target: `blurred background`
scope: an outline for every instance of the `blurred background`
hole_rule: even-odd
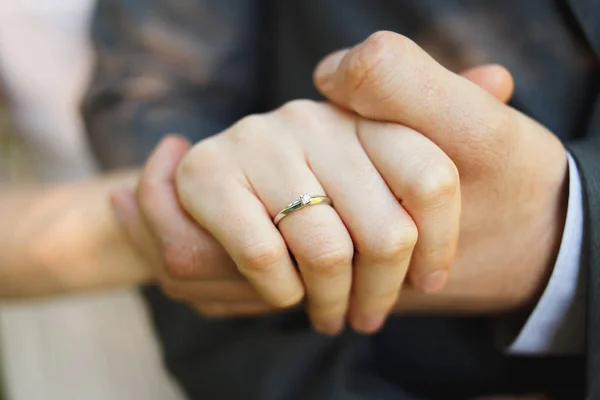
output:
[[[115,291],[22,302],[0,302],[0,400],[57,400],[182,399],[180,392],[167,376],[160,362],[156,341],[150,328],[145,308],[136,290],[132,288]],[[96,172],[95,163],[88,148],[79,115],[79,105],[90,75],[93,61],[88,34],[94,4],[94,0],[0,0],[0,182],[32,180],[47,182],[65,181],[90,176]]]

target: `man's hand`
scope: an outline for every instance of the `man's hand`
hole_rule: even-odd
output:
[[[173,299],[187,302],[205,317],[225,317],[263,314],[272,310],[270,306],[263,302],[253,288],[242,276],[223,248],[208,234],[197,226],[182,210],[176,197],[174,178],[178,163],[192,146],[186,139],[176,136],[169,136],[162,141],[148,160],[142,172],[136,193],[132,190],[121,190],[113,193],[111,198],[116,214],[124,227],[132,243],[142,257],[150,266],[164,293]]]
[[[499,101],[468,80],[445,69],[409,39],[391,32],[378,32],[351,50],[334,53],[321,62],[315,72],[315,82],[319,90],[334,103],[353,111],[366,118],[397,123],[419,132],[433,141],[454,161],[460,176],[463,201],[459,244],[454,273],[447,287],[422,305],[441,299],[440,308],[453,310],[513,310],[530,303],[544,286],[555,260],[563,230],[566,208],[567,159],[565,150],[557,138],[541,125]],[[415,287],[421,287],[427,282],[427,276],[412,274],[411,279]],[[415,250],[412,263],[419,264],[428,255]],[[442,282],[447,274],[440,269],[436,276]],[[419,228],[419,236],[431,234]],[[424,271],[411,265],[410,271]]]

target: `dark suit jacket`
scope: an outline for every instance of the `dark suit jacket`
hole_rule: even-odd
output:
[[[260,318],[206,321],[185,307],[168,301],[154,288],[146,291],[167,365],[191,399],[313,399],[352,400],[381,398],[408,399],[457,399],[492,393],[546,392],[555,398],[578,399],[600,399],[600,109],[599,91],[600,27],[600,0],[541,0],[490,2],[471,0],[436,1],[336,0],[272,1],[246,0],[100,0],[93,31],[98,53],[97,73],[84,104],[84,114],[92,143],[102,163],[109,168],[141,162],[165,132],[181,132],[196,140],[214,134],[248,113],[267,110],[293,98],[319,98],[311,83],[312,68],[322,56],[337,48],[351,46],[376,30],[389,29],[408,35],[453,71],[488,61],[505,63],[517,78],[513,105],[540,121],[563,139],[579,165],[585,196],[585,242],[583,266],[588,273],[587,340],[585,357],[508,357],[497,344],[487,318],[393,317],[379,335],[369,338],[347,332],[334,339],[313,334],[302,311]]]

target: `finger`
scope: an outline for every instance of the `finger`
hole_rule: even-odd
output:
[[[299,210],[283,218],[278,226],[291,252],[295,257],[305,285],[307,296],[307,310],[312,323],[317,331],[327,334],[335,334],[341,331],[345,322],[351,289],[353,248],[352,241],[345,226],[334,208],[322,205]],[[302,131],[298,121],[288,121],[288,117],[295,118],[300,108],[307,106],[309,102],[293,102],[282,107],[278,113],[287,116],[283,118],[273,118],[273,129],[279,132],[287,131],[290,137],[280,135],[281,140],[272,143],[272,150],[261,157],[253,157],[244,161],[247,178],[271,216],[275,217],[285,206],[298,198],[300,194],[325,195],[326,191],[307,163],[301,147],[291,149],[292,136],[298,137],[311,132]],[[288,153],[276,150],[288,147]],[[298,132],[290,131],[293,126],[298,127]]]
[[[286,125],[298,126],[311,133],[299,134],[305,151],[308,164],[332,200],[336,210],[350,234],[355,249],[350,322],[355,330],[365,333],[373,333],[382,326],[400,291],[418,232],[411,218],[399,203],[363,149],[356,135],[355,117],[328,105],[306,102],[292,102],[287,107],[284,119],[294,120]]]
[[[203,303],[198,303],[193,306],[198,313],[207,318],[226,318],[245,317],[262,315],[276,311],[273,307],[265,303],[257,302],[248,303],[244,302],[240,303],[212,302],[201,302]]]
[[[474,67],[462,72],[461,75],[479,86],[500,101],[506,104],[512,96],[514,89],[514,81],[512,76],[506,68],[500,65],[494,64],[488,64]]]
[[[427,292],[438,291],[444,287],[456,252],[459,230],[461,199],[458,173],[456,167],[443,151],[427,138],[412,129],[395,124],[382,123],[362,119],[358,124],[358,136],[365,150],[381,175],[415,222],[419,235],[412,257],[409,273],[414,286]]]
[[[514,80],[511,73],[503,66],[496,64],[483,64],[485,65],[476,66],[463,71],[460,75],[474,83],[505,104],[512,96],[514,89]],[[320,65],[316,69],[314,78],[318,89],[322,90],[327,89],[327,85],[331,83],[323,70],[324,66]],[[338,66],[351,49],[344,49],[332,53],[324,59],[321,63],[326,63]]]
[[[173,299],[178,300],[195,303],[205,301],[238,302],[258,302],[262,301],[260,296],[250,283],[242,281],[236,281],[216,280],[214,281],[200,281],[188,282],[172,281],[162,282],[161,287],[162,291],[169,297]]]
[[[346,53],[335,53],[327,57],[320,63],[315,72],[315,82],[319,90],[336,104],[349,109],[366,118],[398,123],[408,126],[427,136],[447,153],[459,166],[476,164],[497,166],[499,161],[491,158],[507,156],[493,149],[511,149],[517,137],[517,129],[508,129],[506,125],[514,122],[508,108],[474,83],[445,69],[414,43],[405,37],[391,32],[378,32]],[[475,169],[481,173],[487,172],[481,166]]]
[[[205,301],[238,302],[257,302],[261,301],[261,297],[253,287],[248,282],[240,281],[215,280],[213,281],[196,281],[190,282],[170,281],[162,282],[161,287],[162,291],[171,299],[195,303]]]
[[[300,278],[283,239],[261,202],[247,186],[243,173],[233,164],[229,164],[233,157],[222,145],[225,139],[221,136],[216,138],[205,140],[196,145],[181,162],[178,170],[176,183],[178,195],[184,207],[196,221],[215,237],[235,262],[239,270],[254,286],[266,302],[278,307],[289,307],[299,302],[304,297],[304,289]],[[238,122],[237,129],[245,129]]]
[[[171,279],[180,280],[211,278],[243,279],[233,262],[218,242],[191,220],[183,211],[177,198],[174,179],[178,165],[190,148],[190,144],[185,138],[177,136],[168,136],[157,147],[146,163],[141,175],[137,193],[137,197],[143,214],[152,233],[156,238],[161,251],[165,274]]]

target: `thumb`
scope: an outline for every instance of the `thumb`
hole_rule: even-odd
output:
[[[352,111],[365,118],[400,124],[416,130],[434,142],[454,161],[459,170],[468,169],[474,165],[496,168],[499,160],[488,157],[492,149],[504,148],[514,142],[517,132],[511,130],[507,131],[503,128],[513,120],[514,115],[500,100],[507,101],[512,91],[512,78],[504,68],[497,66],[484,66],[466,71],[463,77],[443,67],[421,48],[407,38],[392,32],[378,32],[351,49],[339,51],[324,58],[314,71],[314,79],[317,89],[334,104]],[[476,168],[480,172],[486,168]]]
[[[512,76],[506,68],[497,64],[486,64],[471,68],[462,72],[461,76],[473,82],[502,102],[505,103],[511,98],[514,90],[514,81]]]
[[[501,102],[506,103],[512,96],[514,89],[514,80],[511,73],[504,67],[498,64],[484,64],[478,66],[472,67],[462,72],[461,76],[476,84]],[[349,51],[347,49],[337,51],[331,54],[324,59],[334,64],[339,64]],[[322,72],[320,64],[315,70],[314,79],[317,88],[323,85],[322,80]]]

